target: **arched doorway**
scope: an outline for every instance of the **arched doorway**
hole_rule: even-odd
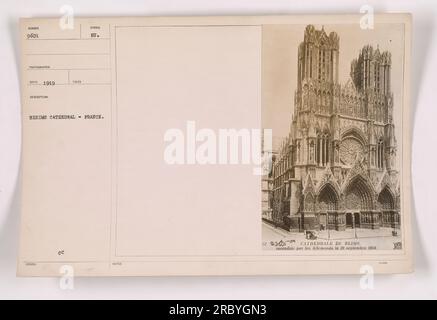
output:
[[[399,226],[399,216],[395,208],[395,203],[393,195],[386,186],[380,193],[378,197],[378,203],[381,210],[381,225],[385,227],[391,227],[395,228],[395,227]]]
[[[360,228],[360,212],[347,212],[346,215],[346,228]]]
[[[354,220],[355,226],[356,228],[360,228],[361,223],[360,222],[360,214],[359,212],[355,212],[354,215]]]
[[[345,192],[345,206],[346,212],[350,212],[355,222],[355,227],[374,228],[379,227],[379,222],[380,220],[378,214],[374,211],[373,204],[373,197],[371,189],[367,181],[363,177],[359,176],[350,182]]]
[[[351,212],[347,212],[346,215],[346,227],[349,228],[353,228],[354,226],[354,217],[352,213]]]
[[[338,197],[336,192],[332,185],[326,184],[320,191],[317,199],[319,210],[319,223],[321,228],[325,228],[340,230],[340,223],[342,220],[338,218]]]

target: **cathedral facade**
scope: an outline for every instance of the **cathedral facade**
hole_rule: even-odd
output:
[[[369,46],[363,47],[351,63],[350,78],[345,84],[339,84],[339,36],[334,32],[327,34],[324,29],[318,30],[310,24],[305,30],[303,42],[298,46],[297,88],[295,93],[294,112],[291,118],[290,133],[284,140],[274,159],[270,176],[272,186],[269,195],[271,210],[270,220],[277,225],[291,231],[316,230],[344,230],[348,228],[367,228],[376,229],[382,227],[400,228],[400,191],[396,159],[396,146],[395,129],[393,121],[393,96],[390,85],[391,63],[391,54]]]

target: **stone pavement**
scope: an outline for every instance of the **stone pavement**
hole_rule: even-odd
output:
[[[285,243],[286,246],[298,245],[304,243],[312,243],[318,241],[339,241],[345,244],[354,243],[358,246],[362,246],[374,250],[392,250],[395,248],[399,248],[399,244],[402,240],[401,234],[401,230],[397,229],[397,236],[392,235],[393,228],[367,229],[363,229],[359,228],[355,229],[347,229],[344,231],[327,230],[321,231],[314,231],[317,239],[311,240],[306,239],[304,232],[289,232],[283,229],[275,227],[264,222],[262,224],[262,234],[263,244],[265,248],[275,249],[278,243]]]

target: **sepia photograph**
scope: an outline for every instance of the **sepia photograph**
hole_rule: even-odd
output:
[[[435,191],[437,152],[436,120],[437,46],[437,8],[433,0],[311,0],[307,1],[259,0],[118,1],[52,0],[35,3],[30,0],[0,1],[1,66],[0,141],[2,153],[0,176],[0,300],[146,300],[158,319],[279,318],[281,314],[296,314],[293,304],[308,300],[395,300],[437,299],[437,244]],[[326,313],[323,308],[300,308],[305,317]]]
[[[262,215],[263,248],[267,250],[288,250],[303,251],[307,248],[316,253],[322,251],[350,254],[358,251],[362,254],[383,250],[402,250],[402,238],[401,173],[402,135],[404,34],[404,26],[400,24],[376,24],[373,29],[364,29],[359,24],[349,25],[303,25],[263,26],[263,77],[262,123],[264,128],[272,129],[272,145],[264,144],[263,152],[271,156],[272,164],[268,173],[262,177]]]

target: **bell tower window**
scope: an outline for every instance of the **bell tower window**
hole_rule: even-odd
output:
[[[382,138],[380,138],[377,145],[377,166],[379,169],[383,169],[384,165],[384,143]]]
[[[317,135],[316,156],[316,161],[319,166],[324,166],[328,165],[330,156],[329,145],[329,134],[327,133],[320,134]]]

